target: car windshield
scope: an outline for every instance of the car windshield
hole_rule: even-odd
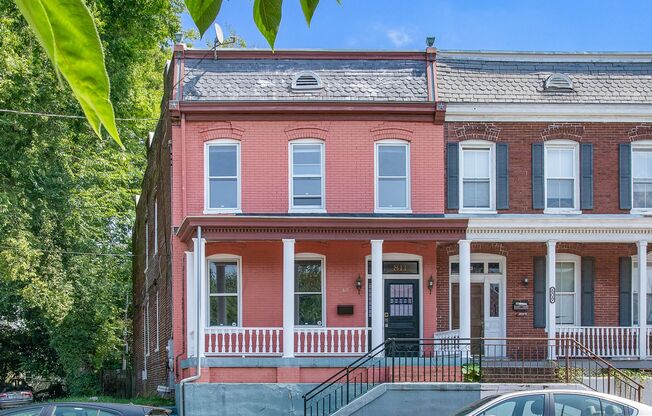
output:
[[[491,395],[480,399],[464,407],[451,415],[452,416],[462,416],[467,415],[500,396],[499,394],[494,394],[496,395]]]

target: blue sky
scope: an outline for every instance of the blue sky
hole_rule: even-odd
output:
[[[648,21],[652,15],[652,0],[550,0],[544,1],[518,0],[342,0],[342,6],[334,0],[321,0],[310,28],[306,26],[298,0],[284,0],[283,19],[277,40],[277,48],[357,49],[423,49],[426,36],[437,36],[436,46],[441,49],[604,51],[652,51],[652,24]],[[252,0],[224,0],[217,22],[226,30],[230,28],[246,40],[249,47],[267,47],[265,40],[256,29],[252,17]],[[203,40],[194,42],[195,47],[206,46],[206,40],[215,38],[211,28]],[[194,27],[188,15],[183,15],[184,28]]]

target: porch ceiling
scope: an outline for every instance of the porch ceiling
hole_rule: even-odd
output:
[[[178,229],[177,234],[182,241],[187,241],[196,235],[197,226],[202,226],[202,236],[208,241],[249,241],[280,240],[286,238],[305,240],[367,240],[380,239],[388,241],[442,241],[446,242],[457,241],[465,238],[468,220],[459,218],[445,218],[438,216],[390,217],[365,216],[335,217],[256,216],[211,216],[187,217]]]

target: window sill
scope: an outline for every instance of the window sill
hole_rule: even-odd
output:
[[[411,214],[413,210],[409,209],[388,209],[376,208],[373,213],[380,214]]]
[[[290,208],[288,211],[289,214],[300,213],[327,213],[326,209],[322,208],[307,208],[303,209],[299,208]]]
[[[204,215],[217,214],[238,214],[242,213],[241,209],[237,208],[239,209],[204,209],[203,213]]]
[[[558,214],[571,215],[575,215],[582,214],[582,210],[566,209],[544,209],[543,213],[546,214]]]
[[[489,209],[478,209],[462,208],[458,210],[459,215],[460,214],[497,214],[497,210]]]
[[[652,216],[652,209],[636,209],[636,208],[630,210],[630,214],[633,214],[647,216]]]

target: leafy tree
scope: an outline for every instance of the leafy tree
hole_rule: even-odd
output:
[[[154,127],[159,113],[162,90],[162,70],[169,55],[169,42],[180,28],[179,14],[183,6],[178,0],[93,0],[86,3],[103,48],[111,84],[110,99],[117,117],[153,119],[149,121],[118,121],[117,126],[125,151],[117,152],[111,142],[97,141],[96,132],[81,119],[0,114],[0,274],[0,381],[16,373],[47,377],[64,376],[72,393],[91,393],[97,389],[98,369],[119,365],[123,348],[122,333],[132,325],[124,319],[125,295],[131,291],[131,228],[134,219],[133,195],[138,194],[145,161],[145,137]],[[63,84],[37,38],[25,24],[19,10],[12,0],[0,0],[0,108],[59,114],[76,114],[78,95]]]

